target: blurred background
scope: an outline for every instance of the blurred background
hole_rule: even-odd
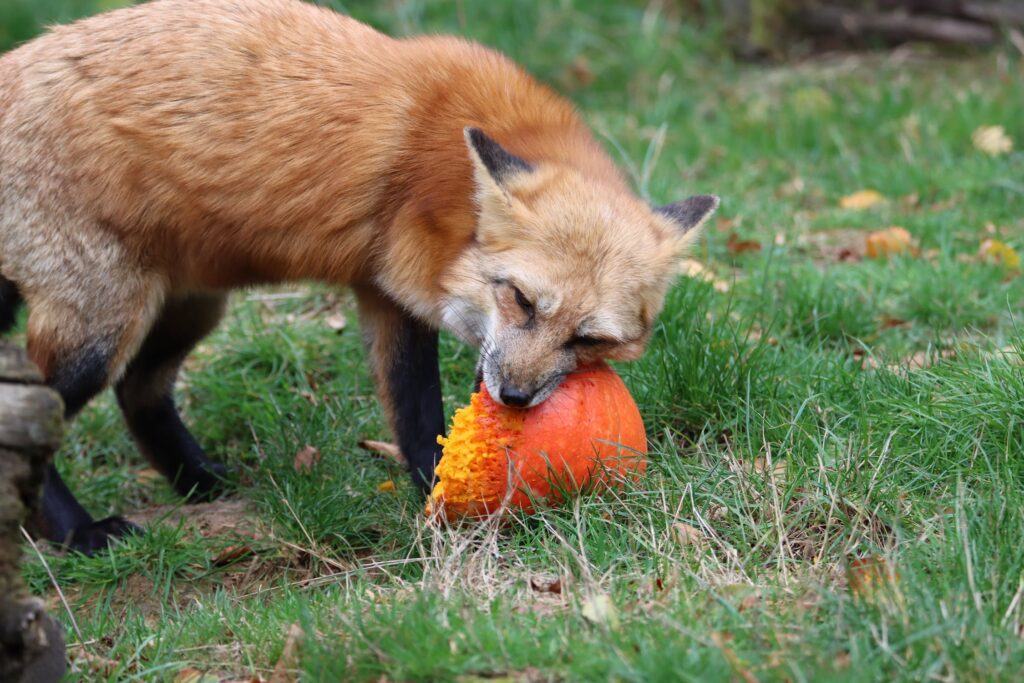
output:
[[[666,0],[654,3],[629,0],[623,3],[593,2],[586,6],[613,5],[639,6],[647,5],[697,21],[727,38],[729,48],[744,58],[776,58],[806,53],[809,48],[898,44],[910,41],[923,41],[952,46],[992,46],[1004,37],[1007,29],[1024,27],[1024,4],[1018,0]],[[36,35],[46,24],[65,21],[130,4],[131,0],[1,0],[0,5],[0,51]],[[403,2],[378,2],[330,0],[314,0],[345,13],[372,13],[375,9],[407,21],[435,13],[447,14],[447,7],[453,6],[463,20],[500,12],[500,8],[476,7],[483,4],[462,0]],[[533,10],[550,11],[574,4],[565,2],[508,2],[495,4],[531,15]]]

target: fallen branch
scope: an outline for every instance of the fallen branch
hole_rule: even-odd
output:
[[[967,20],[929,15],[910,14],[904,11],[894,11],[888,12],[855,10],[835,5],[817,5],[798,12],[795,18],[805,29],[815,33],[840,35],[847,38],[859,40],[874,36],[886,42],[926,41],[973,46],[986,46],[994,44],[998,33],[991,26]]]

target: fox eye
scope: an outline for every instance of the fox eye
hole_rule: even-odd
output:
[[[515,301],[528,316],[532,318],[535,310],[533,305],[518,287],[513,286]]]
[[[567,342],[566,346],[570,348],[592,348],[607,343],[607,340],[595,337],[585,336],[574,336]]]

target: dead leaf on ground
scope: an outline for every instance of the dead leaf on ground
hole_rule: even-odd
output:
[[[797,175],[789,181],[780,186],[777,189],[775,194],[779,197],[789,197],[803,192],[805,188],[805,181]]]
[[[866,189],[855,192],[840,199],[839,204],[840,208],[850,210],[865,210],[886,203],[886,197],[877,191],[870,189]]]
[[[247,544],[237,544],[229,546],[220,552],[213,560],[213,565],[219,567],[231,564],[241,559],[254,554],[253,548]]]
[[[150,467],[146,467],[136,471],[135,476],[136,482],[142,484],[147,484],[161,479],[164,477],[158,471]]]
[[[762,601],[762,597],[759,593],[755,591],[744,596],[737,607],[737,610],[741,612],[749,610],[759,606]]]
[[[69,646],[68,660],[71,666],[71,670],[85,674],[92,674],[86,679],[99,678],[110,678],[120,667],[120,662],[93,654],[81,648]]]
[[[1013,140],[1007,135],[1003,126],[995,125],[993,126],[980,126],[972,133],[972,142],[975,148],[980,151],[991,156],[998,156],[1009,153],[1013,148]]]
[[[811,257],[820,262],[852,262],[859,261],[864,257],[865,247],[864,231],[858,229],[850,228],[840,228],[836,229],[802,234],[797,237],[797,246],[812,250]]]
[[[762,248],[760,242],[753,240],[741,240],[735,232],[731,232],[728,238],[726,246],[728,253],[734,255],[751,252],[759,252]]]
[[[217,676],[207,673],[191,667],[180,670],[173,680],[176,683],[221,683],[221,679]]]
[[[394,492],[396,489],[396,485],[394,481],[389,479],[380,483],[376,489],[380,492]]]
[[[268,683],[296,683],[299,679],[299,652],[304,635],[302,628],[297,624],[292,624],[289,628],[282,653],[275,666]]]
[[[704,533],[699,529],[691,525],[681,522],[672,523],[672,533],[677,543],[682,546],[691,546],[701,548],[705,547],[706,539]]]
[[[581,55],[576,57],[570,64],[566,66],[561,75],[561,80],[570,87],[575,88],[587,87],[594,81],[595,75],[592,67],[589,61]]]
[[[531,576],[530,581],[530,585],[533,591],[540,593],[548,593],[558,595],[562,595],[562,582],[561,577],[549,578],[535,576]]]
[[[394,443],[372,440],[364,440],[359,442],[360,447],[375,454],[385,457],[398,463],[405,467],[409,465],[404,457],[399,447]]]
[[[946,360],[954,358],[957,355],[955,349],[943,349],[936,352],[935,350],[928,351],[924,350],[918,351],[907,357],[902,359],[900,363],[888,365],[888,368],[893,372],[905,369],[922,369],[930,367],[940,360]]]
[[[730,646],[735,637],[726,632],[713,632],[711,635],[711,640],[719,649],[736,674],[746,683],[758,683],[758,679],[754,675]]]
[[[606,627],[612,630],[617,630],[620,625],[618,611],[611,597],[605,593],[595,593],[584,600],[581,612],[583,617],[593,624]]]
[[[720,215],[715,218],[716,229],[720,232],[729,232],[741,224],[742,218],[739,216],[730,218]]]
[[[753,462],[753,467],[754,471],[760,474],[765,475],[770,473],[775,478],[780,479],[785,477],[787,469],[787,461],[783,458],[772,458],[769,468],[769,458],[761,457],[756,457]]]
[[[679,261],[678,268],[680,275],[693,278],[707,280],[711,277],[706,267],[696,259],[685,258]]]
[[[890,316],[882,316],[880,320],[880,325],[882,329],[889,329],[910,327],[911,323],[908,321],[903,319]]]
[[[699,262],[693,259],[686,258],[681,260],[678,265],[680,274],[684,276],[710,283],[717,292],[725,292],[729,291],[730,287],[729,283],[716,277],[709,269]]]
[[[306,445],[303,449],[299,450],[294,457],[293,464],[294,470],[300,473],[307,474],[311,472],[320,460],[321,456],[319,449],[310,445]]]
[[[867,256],[871,258],[881,258],[898,254],[913,253],[915,249],[912,236],[906,229],[900,226],[893,226],[884,230],[873,232],[865,237],[865,248]]]
[[[347,318],[344,313],[336,312],[325,318],[325,323],[328,327],[330,329],[337,333],[343,332],[347,325]]]
[[[885,559],[877,556],[871,556],[864,558],[860,558],[850,561],[846,567],[846,577],[850,591],[854,596],[871,601],[891,590],[899,579],[899,574],[893,565]]]
[[[1015,249],[1002,241],[990,238],[983,241],[980,246],[979,255],[985,261],[1002,266],[1009,270],[1018,270],[1021,265],[1021,257]]]

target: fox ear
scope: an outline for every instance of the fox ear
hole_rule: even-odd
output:
[[[684,234],[700,227],[713,214],[720,204],[719,197],[711,195],[696,195],[675,203],[655,208],[655,212],[673,221]]]
[[[472,127],[466,127],[463,132],[473,161],[478,185],[483,188],[489,180],[501,188],[508,179],[519,173],[532,171],[534,167],[526,161],[512,154],[478,128]]]

